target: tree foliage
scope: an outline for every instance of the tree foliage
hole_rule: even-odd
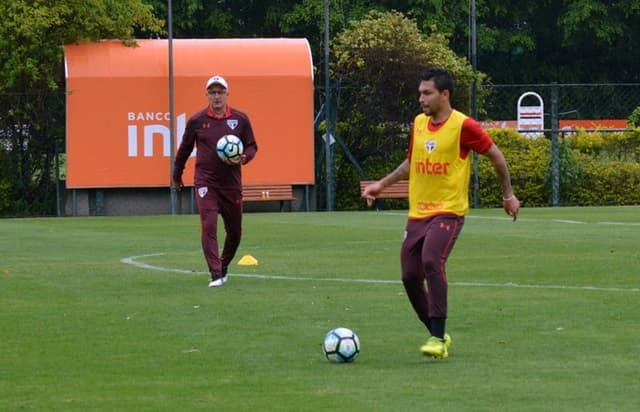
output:
[[[272,0],[268,1],[256,0],[221,0],[217,1],[203,0],[174,0],[172,10],[174,25],[173,30],[176,38],[218,38],[241,37],[267,37],[280,36],[284,33],[282,29],[282,19],[290,10],[298,7],[300,2],[295,0]],[[146,0],[146,2],[153,6],[156,16],[166,18],[168,12],[166,0]]]
[[[335,79],[344,90],[345,99],[351,97],[348,110],[355,110],[363,113],[370,123],[376,123],[392,121],[403,122],[413,117],[418,106],[417,99],[417,87],[420,70],[430,66],[439,66],[448,68],[456,78],[459,84],[454,95],[456,106],[468,109],[468,87],[473,79],[473,72],[468,62],[451,51],[445,38],[439,35],[426,36],[420,32],[416,23],[399,12],[378,12],[374,11],[348,29],[339,34],[334,42],[335,62],[333,66]]]
[[[517,0],[478,0],[478,67],[490,75],[494,82],[505,83],[546,83],[554,81],[567,83],[624,82],[640,82],[640,50],[632,45],[640,42],[640,3],[636,0],[626,0],[613,2],[600,0],[537,1]]]
[[[469,103],[469,86],[474,78],[474,72],[468,62],[451,51],[444,36],[438,35],[427,36],[421,33],[415,21],[398,12],[384,12],[372,11],[364,18],[354,23],[335,38],[333,48],[335,59],[333,66],[333,76],[338,84],[339,102],[339,136],[343,136],[354,157],[373,178],[385,174],[407,154],[409,124],[419,111],[417,88],[421,71],[430,66],[445,67],[452,72],[458,83],[454,95],[454,106],[466,111]],[[338,182],[346,187],[358,185],[353,180],[359,178],[345,170],[345,175],[338,176]]]
[[[166,36],[167,0],[3,0],[0,22],[0,215],[15,214],[52,213],[52,177],[55,154],[64,147],[64,72],[62,62],[62,45],[70,42],[120,38],[129,44],[135,43],[134,38]],[[393,144],[402,145],[403,128],[417,108],[415,89],[415,67],[437,63],[452,69],[459,82],[455,103],[458,108],[467,108],[468,88],[472,75],[465,60],[470,54],[470,0],[330,0],[330,43],[335,61],[332,69],[340,91],[339,128],[350,137],[349,147],[371,165],[381,161],[380,155]],[[475,0],[477,12],[477,67],[494,83],[571,83],[640,82],[640,0],[559,0]],[[173,33],[176,38],[255,37],[303,37],[309,40],[315,64],[318,101],[324,96],[324,0],[173,0]]]
[[[69,0],[62,2],[51,0],[44,1],[6,0],[3,4],[3,11],[0,15],[0,59],[2,66],[0,73],[0,92],[30,90],[35,83],[40,87],[44,86],[48,89],[55,90],[60,86],[59,69],[62,59],[62,45],[78,41],[89,41],[103,39],[121,39],[127,41],[134,40],[134,31],[156,33],[162,31],[163,22],[153,16],[152,8],[141,1],[109,0]]]
[[[54,196],[54,181],[53,177],[54,156],[64,147],[64,82],[62,64],[64,43],[112,38],[133,41],[135,32],[161,32],[163,22],[153,16],[151,7],[138,0],[69,0],[62,2],[51,0],[43,1],[5,0],[0,18],[0,154],[2,162],[0,169],[0,188],[5,192],[0,201],[0,215],[23,215],[51,213]],[[1,202],[5,196],[14,202]]]

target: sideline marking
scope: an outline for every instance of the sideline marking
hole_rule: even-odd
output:
[[[573,290],[586,291],[611,292],[631,292],[635,293],[640,292],[640,288],[610,288],[590,286],[578,286],[519,284],[510,282],[504,283],[474,282],[463,282],[448,282],[453,286],[480,287],[509,288],[538,289]],[[359,283],[374,284],[402,284],[399,280],[354,279],[336,278],[330,278],[300,277],[280,275],[240,274],[233,273],[232,277],[252,278],[270,280],[306,281],[327,282]],[[159,256],[166,254],[164,252],[127,257],[120,260],[121,263],[132,265],[144,269],[157,271],[190,274],[208,274],[208,272],[169,268],[147,264],[137,261],[141,258]]]
[[[564,219],[550,219],[536,218],[518,217],[517,222],[546,222],[570,224],[593,224],[602,225],[625,226],[640,226],[640,222],[627,222],[605,221],[590,222]],[[465,219],[499,220],[512,221],[513,219],[507,216],[482,216],[469,214],[465,216]],[[384,212],[379,212],[382,214],[397,216],[406,216],[406,213]]]

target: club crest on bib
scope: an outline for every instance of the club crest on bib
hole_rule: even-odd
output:
[[[228,119],[227,122],[228,127],[233,130],[238,126],[238,120],[236,119]]]
[[[432,140],[424,142],[424,145],[428,153],[430,154],[435,151],[436,147],[437,146],[436,141]]]

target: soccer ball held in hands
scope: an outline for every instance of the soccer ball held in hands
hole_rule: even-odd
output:
[[[225,135],[218,140],[217,145],[217,153],[220,159],[226,162],[236,163],[240,163],[240,158],[243,152],[243,144],[240,138],[234,135]]]

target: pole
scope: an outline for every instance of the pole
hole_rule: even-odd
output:
[[[477,39],[476,16],[476,5],[475,0],[471,0],[470,24],[471,28],[470,33],[471,41],[470,54],[473,73],[473,79],[471,95],[471,116],[476,120],[478,115],[477,98]],[[479,174],[478,155],[474,151],[472,155],[473,163],[473,207],[477,209],[479,206]]]
[[[55,178],[56,192],[56,216],[59,217],[61,216],[61,202],[60,171],[60,162],[59,158],[60,154],[58,150],[57,138],[54,137],[55,165],[55,172],[56,180]]]
[[[556,207],[560,204],[559,197],[560,188],[559,181],[560,172],[559,159],[559,147],[558,136],[559,122],[558,107],[559,103],[558,88],[557,82],[553,82],[551,90],[551,130],[552,152],[551,174],[552,190],[552,206]]]
[[[326,210],[331,212],[334,208],[333,167],[333,160],[331,148],[331,142],[333,135],[333,125],[330,80],[329,65],[329,55],[330,51],[329,44],[329,0],[324,0],[325,29],[324,38],[324,46],[325,62],[324,66],[325,74],[325,110],[326,132],[325,142],[326,166]]]
[[[175,148],[174,93],[173,56],[173,29],[172,0],[168,0],[168,69],[169,91],[169,121],[170,159],[170,174],[169,178],[170,196],[170,210],[172,215],[176,215],[176,190],[172,183],[173,183]]]

